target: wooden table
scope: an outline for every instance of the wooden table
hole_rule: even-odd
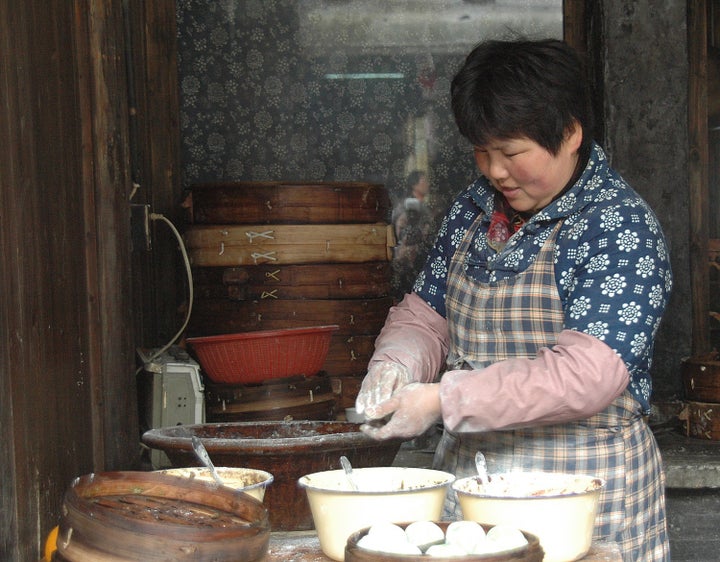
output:
[[[271,535],[268,553],[263,562],[331,562],[333,561],[322,553],[316,531],[273,532]],[[585,562],[620,562],[622,559],[619,547],[616,543],[602,542],[596,542],[592,544],[590,552],[581,560]]]

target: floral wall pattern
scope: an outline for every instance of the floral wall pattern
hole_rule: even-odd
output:
[[[427,173],[431,190],[425,202],[434,217],[442,214],[453,195],[466,186],[476,173],[469,145],[457,132],[449,107],[449,83],[472,45],[485,38],[522,36],[537,37],[562,37],[562,0],[178,0],[177,9],[183,174],[185,186],[203,182],[248,180],[321,181],[365,181],[385,184],[394,202],[405,198],[405,178],[415,169]]]

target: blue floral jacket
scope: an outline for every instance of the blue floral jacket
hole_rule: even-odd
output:
[[[494,205],[494,189],[486,178],[481,176],[455,199],[442,223],[436,240],[423,269],[416,280],[413,290],[441,315],[445,317],[445,296],[449,262],[469,227],[480,214],[483,222],[473,241],[470,259],[484,266],[471,269],[479,282],[492,283],[515,275],[527,268],[558,221],[563,221],[555,249],[555,275],[564,313],[564,328],[584,332],[606,343],[623,359],[630,374],[629,389],[645,413],[649,412],[652,387],[650,374],[654,339],[672,287],[672,276],[667,246],[658,220],[647,204],[609,165],[603,149],[594,144],[586,167],[578,181],[563,195],[529,219],[498,254],[488,245],[486,235]]]

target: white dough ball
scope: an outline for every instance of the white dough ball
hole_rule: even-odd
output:
[[[375,551],[382,551],[382,543],[371,536],[366,534],[357,541],[357,546],[364,549]]]
[[[458,556],[458,557],[467,555],[467,552],[458,546],[452,544],[444,543],[434,545],[428,548],[426,554],[431,557],[453,557]]]
[[[486,534],[482,526],[478,523],[474,521],[463,520],[461,521],[454,521],[448,525],[446,532],[446,543],[455,545],[461,548],[467,553],[472,553],[478,543],[486,539]]]
[[[487,532],[487,538],[496,543],[503,550],[508,550],[524,546],[528,544],[527,540],[520,530],[514,527],[507,525],[496,525]]]
[[[406,534],[404,529],[398,525],[388,522],[381,522],[374,524],[370,527],[366,536],[373,537],[375,540],[383,542],[407,542]]]
[[[408,542],[407,537],[403,528],[395,524],[382,522],[375,524],[369,528],[368,533],[358,541],[358,546],[370,550],[395,554],[423,554],[419,547]]]
[[[471,554],[479,543],[485,540],[485,531],[480,524],[473,521],[452,521],[445,532],[445,542],[462,548],[467,554]]]
[[[416,521],[408,525],[405,530],[405,534],[409,543],[420,546],[445,542],[445,535],[442,529],[435,523],[431,521]]]

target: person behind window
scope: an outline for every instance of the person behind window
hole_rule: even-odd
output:
[[[430,189],[427,173],[416,170],[409,174],[406,180],[406,188],[404,196],[393,209],[392,217],[395,239],[395,245],[393,249],[393,295],[397,301],[411,289],[417,275],[422,268],[428,251],[432,243],[434,225],[431,211],[427,204],[427,199]]]

